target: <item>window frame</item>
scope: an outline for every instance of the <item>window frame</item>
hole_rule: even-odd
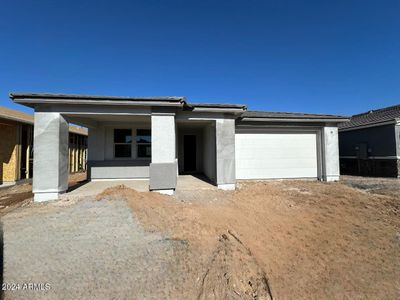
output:
[[[133,141],[133,137],[132,132],[133,132],[132,128],[113,128],[113,155],[114,159],[119,160],[133,159],[132,150],[133,149],[132,145]],[[130,132],[131,140],[132,141],[123,143],[121,142],[115,142],[115,131],[118,130],[129,130]],[[129,145],[130,147],[130,156],[122,157],[117,157],[116,154],[116,145]]]
[[[136,128],[135,133],[136,152],[136,157],[137,159],[146,160],[151,160],[152,155],[150,151],[150,156],[139,156],[139,146],[143,145],[148,146],[150,146],[150,150],[152,146],[152,138],[151,129],[147,128]],[[140,142],[137,140],[138,136],[144,136],[142,135],[138,135],[138,131],[141,131],[139,130],[148,131],[150,132],[149,136],[150,138],[150,142]]]

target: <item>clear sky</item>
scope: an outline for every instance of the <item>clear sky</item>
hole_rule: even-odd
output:
[[[249,109],[262,110],[343,114],[347,115],[372,109],[400,103],[400,1],[305,0],[279,1],[157,0],[128,1],[42,0],[2,0],[0,9],[0,105],[25,110],[29,109],[11,103],[7,95],[11,91],[55,92],[129,96],[185,96],[192,102],[248,103]]]

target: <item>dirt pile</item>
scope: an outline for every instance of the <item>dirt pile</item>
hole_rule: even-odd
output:
[[[229,232],[221,236],[218,244],[204,275],[201,280],[201,286],[197,300],[198,299],[204,300],[209,299],[268,299],[272,300],[271,292],[266,275],[257,263],[250,250],[245,247],[235,234]]]
[[[196,195],[193,201],[183,201],[178,198],[165,196],[154,193],[141,193],[122,187],[106,190],[99,198],[125,198],[133,213],[146,230],[165,233],[170,239],[188,241],[187,253],[180,253],[179,262],[184,265],[186,280],[184,288],[194,290],[187,298],[197,297],[202,289],[204,297],[218,297],[223,294],[238,295],[238,299],[245,299],[256,291],[258,297],[262,297],[262,273],[267,274],[274,298],[294,299],[359,298],[379,298],[394,299],[399,298],[398,281],[400,277],[400,244],[397,237],[400,231],[399,198],[372,194],[337,183],[328,184],[308,181],[276,181],[266,182],[241,183],[236,192],[187,191]],[[228,241],[219,238],[229,230],[237,233],[245,248],[251,250],[251,259],[241,247],[237,248],[228,235]],[[246,283],[249,277],[251,282],[255,290]],[[215,268],[210,268],[210,262],[214,259]],[[228,285],[225,275],[231,278]],[[250,263],[254,259],[257,263]]]

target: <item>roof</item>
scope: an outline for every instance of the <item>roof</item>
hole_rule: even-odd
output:
[[[238,115],[242,114],[243,112],[247,110],[247,106],[246,105],[238,104],[226,104],[206,103],[187,103],[184,107],[184,109],[193,111],[198,112],[213,112],[228,113],[232,113]]]
[[[129,104],[140,105],[147,105],[145,104],[168,106],[183,106],[186,102],[186,98],[178,96],[170,96],[138,97],[116,96],[84,95],[86,94],[70,94],[48,93],[13,92],[8,95],[14,102],[23,104],[32,107],[36,104],[43,103],[53,103],[88,104],[121,105]]]
[[[26,113],[16,110],[15,110],[0,106],[0,119],[4,119],[21,123],[33,125],[34,123],[34,116],[31,114]],[[69,128],[69,132],[82,135],[88,135],[88,132],[86,128],[74,126],[75,125],[70,125]]]
[[[190,107],[210,108],[235,108],[245,110],[247,109],[247,106],[242,104],[225,104],[207,103],[188,103],[187,106]]]
[[[259,111],[247,111],[242,114],[243,120],[248,121],[252,120],[273,121],[283,121],[287,120],[296,121],[312,121],[316,122],[319,121],[323,122],[327,121],[336,122],[342,122],[349,119],[345,116],[326,114],[316,114],[293,112],[281,112]]]
[[[372,125],[389,122],[391,121],[395,121],[400,118],[400,105],[395,105],[393,106],[387,107],[370,111],[355,115],[351,117],[350,121],[339,124],[339,129],[346,129],[355,128],[367,125]]]
[[[335,123],[347,121],[347,117],[335,115],[280,112],[254,111],[247,111],[247,106],[242,104],[195,103],[188,103],[185,97],[171,96],[139,97],[98,96],[94,95],[70,94],[36,93],[10,93],[10,97],[14,102],[33,107],[37,104],[85,104],[108,105],[125,105],[148,106],[166,106],[179,107],[185,110],[189,110],[197,112],[211,112],[230,113],[238,115],[242,118],[242,121],[269,121],[282,122],[286,121],[295,122],[335,122]]]
[[[29,114],[16,110],[15,110],[0,106],[0,118],[23,123],[32,124],[34,120],[33,115]]]

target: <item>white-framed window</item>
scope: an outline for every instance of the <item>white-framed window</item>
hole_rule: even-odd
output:
[[[132,156],[132,130],[130,129],[114,129],[114,157],[117,158],[131,158]]]
[[[140,158],[150,158],[151,156],[151,130],[149,129],[137,129],[136,132],[136,137],[137,157]]]

